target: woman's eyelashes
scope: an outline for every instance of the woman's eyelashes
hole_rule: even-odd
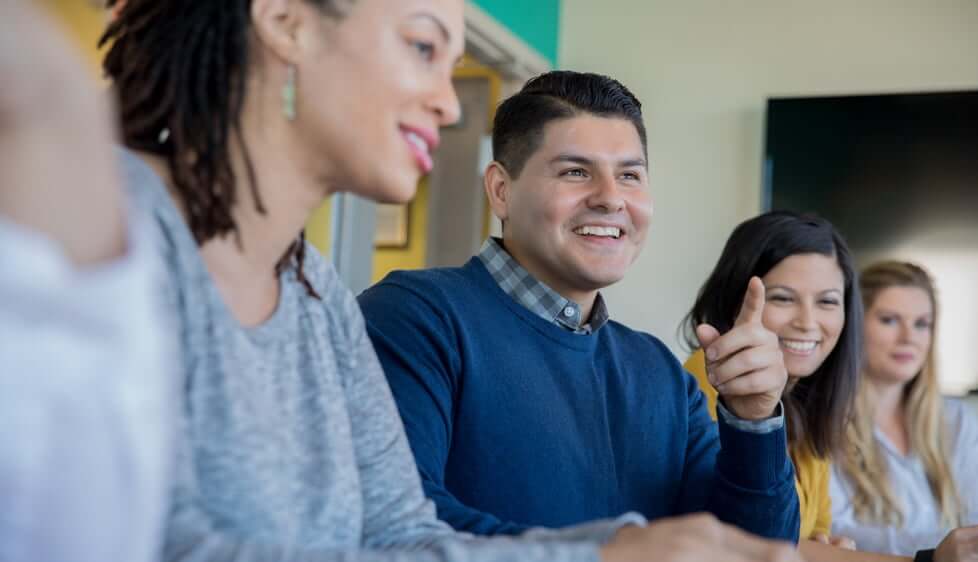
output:
[[[436,54],[436,46],[433,42],[422,40],[411,40],[409,42],[411,46],[425,62],[429,63],[434,61]]]

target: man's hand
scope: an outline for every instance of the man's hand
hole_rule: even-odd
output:
[[[720,562],[801,562],[802,558],[791,543],[770,541],[751,536],[733,527],[721,523],[711,515],[699,514],[658,520],[645,527],[626,527],[620,530],[608,544],[601,549],[601,562]]]
[[[950,532],[935,550],[934,557],[934,562],[978,562],[978,526],[972,526],[968,527],[960,527]]]
[[[763,326],[762,318],[765,301],[765,287],[759,278],[752,276],[741,309],[732,329],[721,336],[717,330],[709,324],[702,324],[696,328],[696,334],[705,353],[708,378],[723,399],[723,403],[734,415],[746,420],[761,420],[771,416],[780,400],[787,380],[787,374],[777,335]]]

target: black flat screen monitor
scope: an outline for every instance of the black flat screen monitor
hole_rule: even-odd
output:
[[[885,248],[897,238],[925,235],[928,229],[962,227],[969,230],[978,226],[978,91],[770,99],[767,104],[763,191],[765,208],[814,212],[834,222],[855,248]]]

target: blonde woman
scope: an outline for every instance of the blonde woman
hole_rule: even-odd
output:
[[[881,262],[864,270],[860,282],[866,310],[864,330],[864,376],[856,403],[853,422],[847,427],[847,443],[834,462],[831,492],[833,511],[833,532],[853,537],[860,549],[906,556],[939,544],[932,560],[977,560],[978,527],[957,529],[944,539],[952,529],[978,523],[978,419],[959,402],[940,398],[932,346],[937,310],[934,286],[925,270],[911,263]],[[927,557],[926,550],[918,558]]]

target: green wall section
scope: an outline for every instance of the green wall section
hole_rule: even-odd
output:
[[[475,4],[492,16],[548,59],[555,67],[557,63],[558,40],[561,0],[473,0]]]

